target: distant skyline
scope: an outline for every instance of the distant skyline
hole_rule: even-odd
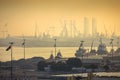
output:
[[[39,33],[41,34],[44,32],[48,33],[49,32],[53,35],[57,35],[59,34],[61,29],[62,29],[61,26],[64,26],[64,20],[66,23],[66,25],[69,30],[70,22],[71,20],[75,21],[76,26],[78,30],[81,33],[85,32],[84,31],[84,17],[87,17],[89,21],[89,32],[91,35],[92,31],[92,18],[95,18],[97,23],[97,31],[100,33],[105,33],[105,28],[110,36],[114,31],[115,30],[116,35],[120,35],[120,12],[120,0],[16,0],[0,0],[0,37],[4,36],[2,31],[6,31],[5,28],[6,25],[4,24],[7,24],[7,28],[6,26],[8,33],[12,36],[22,36],[23,34],[27,36],[34,36],[35,31],[35,27],[37,24]]]

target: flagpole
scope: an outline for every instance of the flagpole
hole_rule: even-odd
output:
[[[10,69],[11,73],[10,71],[11,79],[12,80],[13,80],[13,67],[12,60],[13,62],[12,56],[13,58],[12,52],[13,54],[12,47],[14,43],[13,42],[9,42],[10,46],[9,44],[9,47],[5,50],[8,51],[11,49],[11,62]]]
[[[13,68],[12,60],[13,62],[12,55],[13,57],[12,52],[13,52],[12,49],[13,42],[10,42],[11,48],[11,80],[13,80],[13,69],[12,66]]]
[[[23,44],[22,42],[23,47],[24,57],[24,61],[26,64],[25,58],[26,60],[25,49],[25,39],[23,39]],[[24,79],[26,77],[26,73],[27,72],[23,71],[24,75]]]

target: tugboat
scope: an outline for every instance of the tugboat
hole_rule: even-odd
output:
[[[99,55],[103,54],[107,54],[108,52],[105,44],[103,43],[102,42],[102,38],[100,38],[100,43],[98,47],[97,54]]]
[[[84,40],[83,42],[82,40],[78,50],[76,51],[75,56],[78,57],[82,57],[85,53],[86,55],[86,49],[84,49],[83,44]]]

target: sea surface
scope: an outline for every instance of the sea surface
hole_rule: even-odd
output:
[[[48,57],[52,54],[55,55],[55,48],[53,47],[29,47],[25,48],[25,50],[26,60],[27,58],[36,57],[44,57],[45,59],[50,58]],[[79,47],[57,47],[57,52],[60,51],[63,57],[67,58],[72,57],[76,56],[74,55],[76,51],[78,48]],[[22,47],[14,47],[12,48],[13,60],[17,60],[23,58],[24,56],[24,48]],[[0,47],[0,61],[9,61],[11,58],[11,50],[7,51],[6,50],[7,47]],[[111,47],[107,47],[107,50],[110,51]],[[91,47],[86,47],[84,48],[88,49],[89,52],[90,48]],[[97,47],[94,48],[97,49]],[[116,47],[113,48],[116,49]],[[95,56],[96,58],[98,57],[96,56]]]

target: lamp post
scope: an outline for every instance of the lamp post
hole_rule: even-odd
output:
[[[54,48],[55,46],[55,58],[56,56],[56,39],[54,39],[55,41]]]
[[[26,59],[25,48],[25,41],[27,40],[23,39],[23,44],[22,42],[23,47],[24,57],[24,62],[26,62],[25,59]],[[24,71],[23,70],[24,78],[26,78],[26,72]]]
[[[112,61],[113,59],[113,49],[114,51],[113,46],[113,42],[114,38],[113,40],[112,38],[110,43],[112,48],[111,53],[112,51]]]
[[[12,56],[13,51],[12,48],[13,42],[10,42],[11,46],[11,80],[13,79],[13,70],[12,65],[13,67],[12,61],[14,60],[12,58],[13,54]]]
[[[25,52],[25,41],[27,40],[23,39],[23,44],[22,42],[24,53],[24,61],[26,57]]]

